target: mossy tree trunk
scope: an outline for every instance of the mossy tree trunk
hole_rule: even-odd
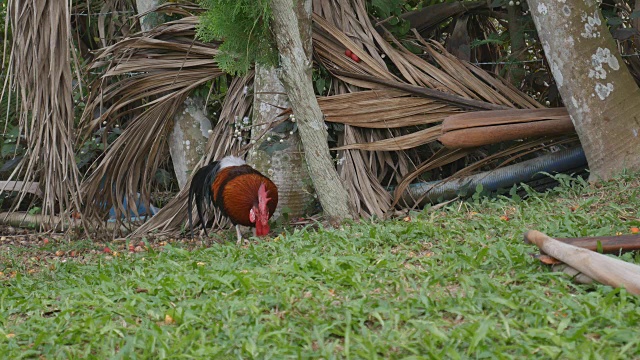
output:
[[[329,152],[327,140],[328,135],[325,126],[322,114],[313,90],[311,72],[311,59],[306,55],[311,53],[311,37],[307,35],[304,42],[301,34],[309,34],[311,30],[311,0],[271,0],[270,4],[273,14],[273,27],[278,49],[280,56],[281,78],[287,92],[298,126],[304,149],[305,156],[316,193],[326,215],[333,221],[339,221],[351,217],[347,192],[338,175]]]
[[[190,95],[178,111],[174,117],[174,126],[169,138],[169,148],[172,160],[174,170],[180,189],[184,188],[192,170],[196,164],[204,154],[207,139],[209,135],[207,131],[211,129],[211,123],[206,113],[205,100],[199,96]],[[149,31],[164,21],[163,17],[159,14],[155,13],[150,13],[140,19],[141,26],[143,31]],[[166,0],[136,0],[136,4],[138,9],[138,13],[142,13],[152,10],[164,2]]]
[[[256,141],[249,155],[248,162],[259,171],[269,176],[278,187],[279,197],[279,206],[273,218],[277,218],[285,212],[290,218],[295,218],[310,214],[314,210],[316,201],[313,187],[302,148],[302,144],[299,134],[296,130],[297,124],[288,119],[260,137],[265,128],[269,127],[271,122],[278,120],[281,113],[290,106],[284,86],[280,80],[275,68],[256,64],[252,123],[257,125],[252,128],[252,141]],[[244,120],[240,125],[244,127]]]
[[[566,0],[559,2],[552,0],[529,0],[530,9],[547,59],[557,84],[564,103],[568,110],[585,152],[591,172],[590,181],[606,180],[626,169],[640,171],[640,90],[622,60],[615,43],[599,10],[599,2],[592,0]]]

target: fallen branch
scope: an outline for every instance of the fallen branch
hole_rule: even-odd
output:
[[[26,183],[22,181],[0,181],[0,192],[24,191],[28,193],[31,193],[39,197],[42,197],[42,192],[39,187],[39,183],[37,182]]]
[[[614,258],[586,249],[564,243],[535,230],[531,230],[524,234],[525,242],[534,244],[540,248],[543,252],[565,263],[574,269],[594,280],[613,287],[624,287],[630,293],[636,295],[640,295],[640,266],[633,264]]]
[[[543,108],[541,109],[522,109],[500,110],[469,112],[449,116],[442,122],[442,133],[438,139],[442,144],[449,148],[468,148],[486,145],[506,141],[532,137],[556,135],[575,132],[575,130],[567,112],[565,108]]]
[[[71,218],[63,219],[57,216],[53,216],[38,214],[30,214],[22,212],[4,212],[0,214],[0,224],[23,228],[34,229],[39,229],[44,226],[48,230],[63,232],[72,229],[82,229],[82,222],[79,220]],[[102,225],[102,229],[113,230],[119,230],[126,234],[130,230],[123,226],[120,226],[116,223],[107,223]],[[90,223],[87,230],[91,231],[100,228],[96,224]],[[53,228],[48,228],[51,224],[55,224]]]
[[[619,235],[615,236],[582,237],[572,238],[561,238],[555,239],[561,242],[589,250],[609,254],[619,254],[625,252],[640,250],[640,235]],[[537,254],[533,256],[545,264],[554,265],[562,262],[546,254]]]
[[[596,251],[601,247],[602,253],[619,254],[621,252],[625,252],[637,250],[640,250],[640,235],[618,235],[616,236],[579,237],[575,238],[559,238],[557,240],[567,244],[595,251]]]

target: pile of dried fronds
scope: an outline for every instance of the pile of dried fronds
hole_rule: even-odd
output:
[[[327,121],[345,125],[336,146],[339,172],[360,215],[383,217],[398,204],[401,193],[412,182],[429,172],[428,180],[458,176],[503,165],[549,146],[576,141],[575,136],[536,137],[526,141],[508,142],[494,148],[445,148],[437,140],[442,134],[442,122],[450,116],[479,111],[501,111],[513,109],[543,109],[542,105],[507,82],[461,59],[460,48],[448,43],[446,48],[439,43],[422,37],[426,32],[455,15],[480,16],[487,8],[486,4],[475,3],[467,7],[441,4],[438,11],[427,17],[409,17],[416,28],[408,38],[398,39],[384,27],[384,23],[373,24],[362,0],[342,2],[314,0],[314,58],[316,65],[332,74],[328,92],[319,101]],[[127,38],[108,44],[93,56],[92,70],[104,74],[92,84],[81,124],[82,142],[116,127],[125,129],[96,161],[78,192],[76,169],[69,164],[72,141],[65,142],[67,159],[59,162],[67,171],[53,171],[60,188],[44,192],[66,200],[62,194],[82,194],[82,217],[87,220],[104,219],[108,208],[114,205],[118,214],[126,213],[124,201],[133,202],[138,192],[148,204],[152,175],[168,155],[166,139],[174,117],[185,99],[196,88],[210,84],[223,75],[214,61],[218,44],[201,43],[195,39],[198,8],[192,5],[185,7],[169,4],[160,9],[185,16],[180,19],[166,23],[147,33],[130,34]],[[231,81],[219,118],[207,144],[206,157],[201,160],[200,165],[228,154],[241,154],[248,149],[233,138],[233,120],[251,115],[252,94],[245,89],[252,86],[252,74]],[[152,219],[136,230],[136,234],[179,231],[186,221],[186,191],[182,190]],[[496,55],[498,48],[484,44],[473,49],[475,59]],[[480,33],[491,32],[493,24],[484,17],[474,28]],[[33,179],[38,170],[32,164],[26,173]],[[358,56],[359,62],[344,54],[347,49]],[[61,176],[70,172],[71,182],[65,182]],[[52,149],[61,144],[44,143]],[[74,132],[67,124],[68,138]],[[414,207],[414,203],[401,203],[407,207]],[[548,120],[544,115],[533,120]],[[388,190],[395,186],[395,195]],[[53,204],[48,197],[44,203]]]
[[[182,105],[187,97],[193,90],[210,82],[223,74],[213,59],[217,52],[215,46],[195,41],[195,27],[198,21],[196,16],[191,15],[162,25],[147,33],[130,37],[104,49],[97,54],[91,69],[101,69],[105,75],[94,83],[83,117],[82,128],[84,139],[88,139],[99,129],[106,133],[113,127],[120,127],[125,130],[97,161],[95,170],[83,182],[82,190],[84,197],[83,217],[89,219],[102,218],[113,204],[116,208],[116,216],[126,212],[124,202],[133,203],[137,191],[141,193],[143,199],[148,201],[151,181],[159,165],[167,157],[166,140],[172,127],[175,113],[182,110]]]
[[[346,159],[340,170],[351,192],[357,199],[362,215],[374,214],[380,216],[399,200],[401,194],[408,184],[425,172],[465,159],[464,168],[481,168],[497,158],[515,156],[524,151],[555,143],[559,138],[540,138],[528,143],[528,149],[520,146],[508,147],[503,151],[488,158],[484,152],[473,149],[445,149],[436,142],[442,131],[440,123],[449,116],[469,111],[543,108],[541,104],[504,81],[489,74],[483,70],[448,53],[439,43],[425,40],[416,30],[410,44],[424,51],[420,57],[407,49],[383,27],[381,33],[371,23],[363,1],[353,1],[347,6],[322,0],[315,16],[314,43],[318,61],[335,76],[332,95],[320,100],[328,121],[345,123],[345,134],[340,156]],[[386,189],[399,183],[393,201]],[[347,48],[362,61],[357,62],[344,55]],[[397,74],[389,70],[389,63],[397,70]],[[359,34],[355,38],[345,34]]]
[[[43,201],[42,212],[45,217],[79,209],[80,181],[74,153],[74,121],[73,112],[71,59],[75,59],[75,52],[71,47],[70,8],[67,2],[27,0],[23,1],[8,1],[7,12],[13,39],[9,64],[9,72],[3,88],[3,95],[12,93],[7,90],[16,86],[20,97],[19,127],[21,136],[27,143],[25,156],[8,179],[21,179],[24,185],[15,207],[19,206],[32,182],[39,181],[42,191]],[[49,226],[56,226],[51,221],[47,221]]]

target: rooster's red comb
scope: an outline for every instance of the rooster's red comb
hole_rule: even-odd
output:
[[[267,191],[264,183],[261,183],[261,184],[258,190],[258,204],[260,212],[264,214],[268,213],[267,204],[268,201],[271,200],[268,196],[268,191]]]

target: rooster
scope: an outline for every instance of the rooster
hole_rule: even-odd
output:
[[[268,221],[275,211],[278,203],[278,190],[275,184],[268,178],[245,163],[243,159],[232,156],[227,156],[219,161],[215,161],[208,165],[199,169],[193,176],[189,190],[188,209],[188,215],[191,235],[193,239],[192,205],[194,197],[199,220],[207,237],[204,209],[211,203],[223,213],[236,227],[239,244],[242,240],[239,225],[254,227],[256,236],[266,236],[270,230]]]

